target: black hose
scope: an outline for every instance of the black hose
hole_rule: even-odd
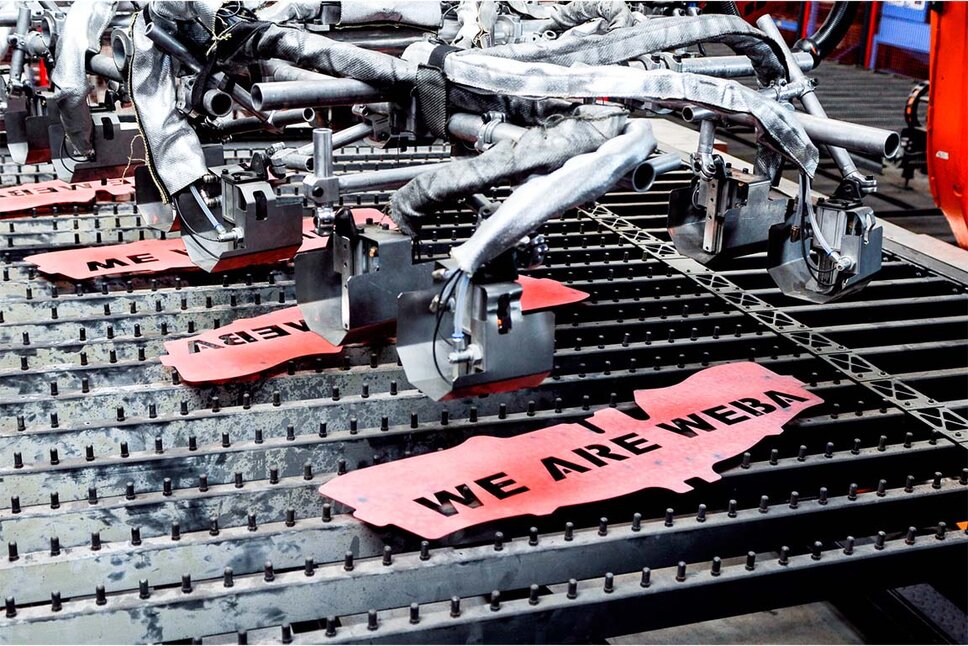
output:
[[[861,2],[839,1],[834,3],[833,7],[821,26],[814,34],[797,42],[794,47],[811,54],[817,65],[831,53],[837,47],[848,31],[854,20]]]

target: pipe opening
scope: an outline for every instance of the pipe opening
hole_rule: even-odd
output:
[[[233,101],[231,96],[226,93],[219,91],[211,91],[205,94],[205,106],[207,111],[214,116],[221,117],[228,115],[232,111]]]
[[[263,95],[261,89],[258,84],[253,84],[250,89],[250,95],[253,106],[256,110],[262,110]]]
[[[130,49],[130,42],[125,32],[120,29],[116,29],[112,32],[111,41],[111,45],[112,57],[115,65],[120,72],[124,73],[127,68]]]
[[[655,168],[649,163],[643,163],[636,167],[631,174],[631,184],[634,191],[640,193],[647,192],[653,185],[657,176]]]
[[[899,134],[895,132],[891,132],[884,142],[884,156],[888,158],[894,158],[900,150],[900,138]]]

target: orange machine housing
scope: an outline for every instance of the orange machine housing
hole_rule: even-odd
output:
[[[927,161],[930,186],[936,203],[946,216],[959,245],[968,249],[968,122],[968,17],[968,2],[937,2],[931,12],[930,86],[927,124]]]

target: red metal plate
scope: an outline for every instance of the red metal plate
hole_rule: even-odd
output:
[[[319,489],[322,495],[355,508],[355,517],[377,526],[394,525],[430,540],[485,522],[521,515],[544,515],[564,506],[594,502],[656,487],[684,493],[692,488],[687,481],[696,477],[711,483],[721,477],[712,466],[746,450],[767,436],[780,434],[784,424],[805,409],[823,402],[791,377],[778,375],[755,363],[745,362],[707,368],[673,387],[635,392],[636,403],[649,413],[649,421],[639,421],[613,408],[600,409],[583,424],[563,424],[509,438],[476,435],[454,448],[374,466],[333,478]]]
[[[117,245],[96,246],[43,253],[25,257],[26,261],[36,265],[41,272],[50,275],[61,275],[76,280],[82,280],[100,277],[196,270],[179,238],[149,240]],[[328,237],[316,235],[312,220],[308,218],[303,221],[303,241],[298,251],[308,251],[325,245]],[[370,221],[379,221],[385,215],[376,209],[365,208],[353,210],[355,221],[360,224]],[[259,264],[257,257],[245,257],[246,264]]]
[[[534,278],[522,275],[517,278],[522,287],[521,305],[524,312],[529,312],[545,310],[550,308],[573,304],[581,301],[589,297],[588,293],[569,287],[555,280],[544,278]]]
[[[26,213],[34,209],[45,211],[54,206],[69,206],[92,203],[97,200],[108,201],[129,201],[133,195],[135,183],[133,178],[118,178],[98,181],[82,182],[69,184],[60,180],[55,180],[19,186],[0,188],[0,218],[9,217]]]
[[[282,308],[254,318],[236,320],[231,324],[190,337],[164,343],[167,354],[159,358],[163,365],[177,369],[182,380],[192,383],[212,382],[217,383],[251,376],[274,368],[290,360],[309,356],[341,353],[341,346],[334,346],[308,328],[298,307]]]

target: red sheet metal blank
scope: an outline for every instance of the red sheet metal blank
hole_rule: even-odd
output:
[[[354,516],[376,526],[393,525],[433,540],[480,523],[521,515],[546,515],[560,507],[595,502],[655,487],[682,493],[693,489],[687,482],[695,477],[712,483],[721,477],[713,468],[717,463],[742,453],[767,436],[781,434],[783,425],[802,411],[823,402],[793,377],[778,375],[753,361],[710,367],[669,388],[636,391],[635,402],[649,414],[649,421],[640,421],[610,407],[598,411],[582,424],[561,424],[509,438],[476,435],[454,448],[369,467],[333,478],[318,489],[322,495],[355,508]]]

